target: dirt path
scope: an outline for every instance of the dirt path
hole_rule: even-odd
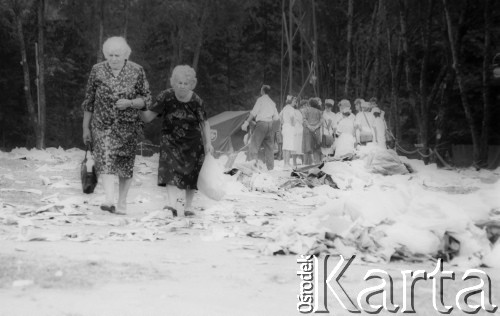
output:
[[[296,274],[298,269],[297,256],[273,256],[265,253],[267,243],[265,237],[283,218],[299,221],[314,210],[310,207],[293,204],[272,194],[250,192],[228,196],[221,202],[210,201],[198,194],[195,199],[195,205],[203,207],[193,219],[161,219],[143,222],[144,217],[160,209],[162,204],[162,189],[155,186],[155,174],[148,171],[137,173],[131,191],[128,215],[120,216],[103,213],[98,209],[101,187],[91,196],[84,196],[84,203],[73,210],[85,215],[58,216],[55,212],[42,212],[34,216],[24,216],[28,224],[8,222],[6,214],[20,210],[34,210],[48,204],[43,198],[57,194],[59,200],[70,198],[80,198],[78,173],[70,169],[71,163],[67,161],[52,164],[24,160],[0,159],[0,188],[8,189],[0,192],[3,220],[0,225],[0,315],[253,315],[298,315],[296,307],[300,280]],[[401,270],[414,269],[435,270],[433,264],[393,263],[379,266],[356,261],[342,279],[346,291],[355,295],[370,284],[362,280],[368,269],[385,269],[395,279],[395,302],[401,302],[402,281]],[[432,283],[428,281],[418,286],[415,297],[418,315],[441,315],[432,308]],[[492,280],[493,303],[500,302],[500,275],[498,271],[486,270]],[[465,284],[460,282],[450,282],[445,292],[446,303],[454,306],[454,296]],[[330,296],[328,304],[333,315],[350,315]],[[48,178],[53,184],[44,185],[41,176]],[[40,192],[13,191],[9,189],[21,190],[32,189]],[[453,315],[463,315],[455,308]],[[457,270],[457,280],[463,275]],[[68,169],[57,167],[68,164]]]
[[[219,203],[212,202],[200,195],[195,196],[195,204],[209,211],[200,210],[195,218],[142,223],[140,219],[162,207],[163,189],[155,186],[155,175],[137,173],[129,198],[128,215],[118,216],[101,212],[98,207],[103,190],[98,186],[94,195],[84,196],[85,204],[78,208],[85,216],[44,217],[45,212],[35,216],[24,216],[32,222],[27,233],[14,223],[0,225],[1,246],[0,251],[0,315],[249,315],[261,314],[278,315],[295,313],[295,288],[288,288],[287,293],[277,298],[276,293],[282,292],[285,283],[296,283],[294,257],[270,256],[259,254],[258,248],[264,246],[265,239],[247,237],[246,232],[266,230],[260,227],[249,225],[244,220],[250,209],[263,212],[267,209],[290,209],[283,200],[278,206],[277,200],[258,193],[241,196],[232,196]],[[24,160],[2,159],[0,166],[1,188],[8,189],[0,192],[5,212],[22,209],[34,210],[48,203],[40,202],[43,197],[57,194],[58,199],[80,197],[78,173],[74,171],[56,170],[60,163],[49,164]],[[154,241],[138,241],[147,233],[154,234]],[[49,178],[51,182],[61,184],[44,186],[41,177]],[[276,211],[268,220],[274,220],[282,212]],[[33,284],[18,284],[26,280]],[[167,229],[162,229],[169,224],[175,224]],[[38,189],[40,194],[32,193]]]

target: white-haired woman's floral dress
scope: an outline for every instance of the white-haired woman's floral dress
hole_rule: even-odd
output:
[[[175,97],[175,93],[173,89],[168,89],[161,92],[156,99],[150,109],[158,114],[162,119],[162,132],[160,144],[159,164],[158,173],[158,186],[174,185],[180,189],[197,189],[197,182],[199,173],[203,164],[205,154],[202,136],[201,123],[205,121],[207,118],[202,99],[194,93],[188,102],[181,102]]]
[[[148,82],[143,68],[139,65],[130,61],[126,61],[120,73],[115,77],[108,63],[104,61],[93,66],[88,81],[82,107],[84,111],[92,112],[92,116],[90,124],[94,157],[96,164],[96,170],[98,174],[115,174],[121,177],[132,178],[139,133],[143,126],[138,109],[130,108],[119,110],[115,107],[117,99],[129,99],[142,98],[147,106],[151,104],[151,95]]]

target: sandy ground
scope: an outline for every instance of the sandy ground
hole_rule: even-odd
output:
[[[20,225],[0,221],[0,315],[259,315],[299,315],[297,307],[300,279],[296,274],[299,267],[294,255],[268,255],[261,252],[266,243],[266,238],[257,238],[259,233],[271,230],[274,224],[283,218],[293,218],[297,220],[313,212],[314,208],[294,205],[271,194],[251,192],[227,196],[220,202],[211,201],[199,194],[194,198],[198,209],[196,217],[143,224],[139,219],[161,208],[163,189],[155,186],[155,173],[137,173],[130,194],[128,215],[119,216],[101,212],[97,206],[103,190],[99,185],[88,202],[79,209],[87,215],[65,221],[67,217],[34,220],[34,226],[29,228],[28,236],[43,236],[28,241]],[[13,205],[20,209],[44,205],[40,198],[58,193],[58,198],[80,196],[78,172],[45,167],[44,172],[34,172],[47,163],[22,160],[0,159],[0,188],[41,190],[41,194],[8,190],[0,191],[0,201],[4,203],[4,212]],[[415,263],[397,262],[383,265],[367,264],[356,260],[340,281],[348,293],[355,297],[365,287],[379,283],[362,280],[368,269],[384,269],[394,278],[394,302],[401,304],[402,292],[401,270],[435,270],[435,263]],[[415,303],[416,315],[441,315],[432,308],[432,281],[425,281],[415,286]],[[478,283],[460,280],[464,272],[456,270],[456,281],[445,280],[445,304],[454,306],[453,315],[466,315],[455,306],[455,294],[461,289]],[[500,271],[483,268],[491,279],[492,303],[500,303]],[[352,315],[340,306],[330,293],[328,303],[330,315]],[[43,185],[40,174],[48,178],[64,180],[67,186]],[[251,225],[252,213],[253,209],[257,220],[267,215],[267,224]],[[154,232],[154,241],[144,241],[136,236],[145,232]],[[473,296],[470,302],[479,302],[479,296]],[[47,164],[53,168],[57,163]]]

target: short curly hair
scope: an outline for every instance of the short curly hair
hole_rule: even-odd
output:
[[[309,105],[314,108],[320,110],[320,106],[318,100],[316,98],[313,98],[309,99]]]
[[[197,82],[196,73],[196,71],[191,67],[188,65],[177,65],[172,71],[172,73],[170,79],[170,83],[173,87],[174,85],[175,79],[180,77],[181,76],[185,76],[188,81],[190,84],[190,88],[192,91],[195,87]]]
[[[126,60],[127,59],[128,59],[131,53],[131,49],[124,38],[119,36],[114,36],[116,37],[111,37],[106,40],[103,44],[102,50],[103,54],[106,59],[109,59],[109,56],[112,50],[118,50],[122,52]]]

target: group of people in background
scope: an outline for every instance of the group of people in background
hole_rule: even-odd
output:
[[[386,137],[388,130],[383,111],[378,107],[376,98],[371,98],[369,102],[359,98],[354,101],[354,109],[352,109],[350,100],[342,99],[337,105],[333,99],[324,99],[324,105],[320,98],[299,99],[291,95],[287,96],[284,106],[279,115],[275,103],[268,97],[269,86],[263,85],[260,96],[242,128],[246,132],[250,123],[254,122],[255,127],[249,138],[249,160],[257,159],[258,152],[263,147],[267,167],[270,171],[274,166],[274,137],[276,132],[275,123],[279,118],[279,127],[277,141],[282,151],[285,169],[297,168],[298,158],[305,165],[319,163],[327,157],[340,160],[351,158],[354,154],[357,146],[362,146],[371,143],[386,149]]]
[[[323,104],[320,98],[312,98],[298,102],[296,97],[288,95],[285,107],[280,114],[282,125],[281,131],[283,143],[284,168],[291,168],[289,156],[293,156],[293,167],[297,167],[297,156],[302,155],[302,163],[307,165],[321,162],[325,157],[333,157],[333,159],[343,159],[353,157],[356,146],[373,143],[386,149],[386,141],[387,125],[384,118],[384,112],[378,107],[376,98],[372,98],[369,102],[358,98],[354,102],[355,109],[351,109],[351,104],[349,100],[343,99],[336,105],[333,99],[325,99]],[[290,139],[294,139],[294,147],[284,146],[290,143]],[[295,120],[290,120],[292,108]],[[285,155],[285,149],[289,150],[290,154]],[[295,126],[293,130],[286,125]],[[302,139],[301,144],[297,139]]]

